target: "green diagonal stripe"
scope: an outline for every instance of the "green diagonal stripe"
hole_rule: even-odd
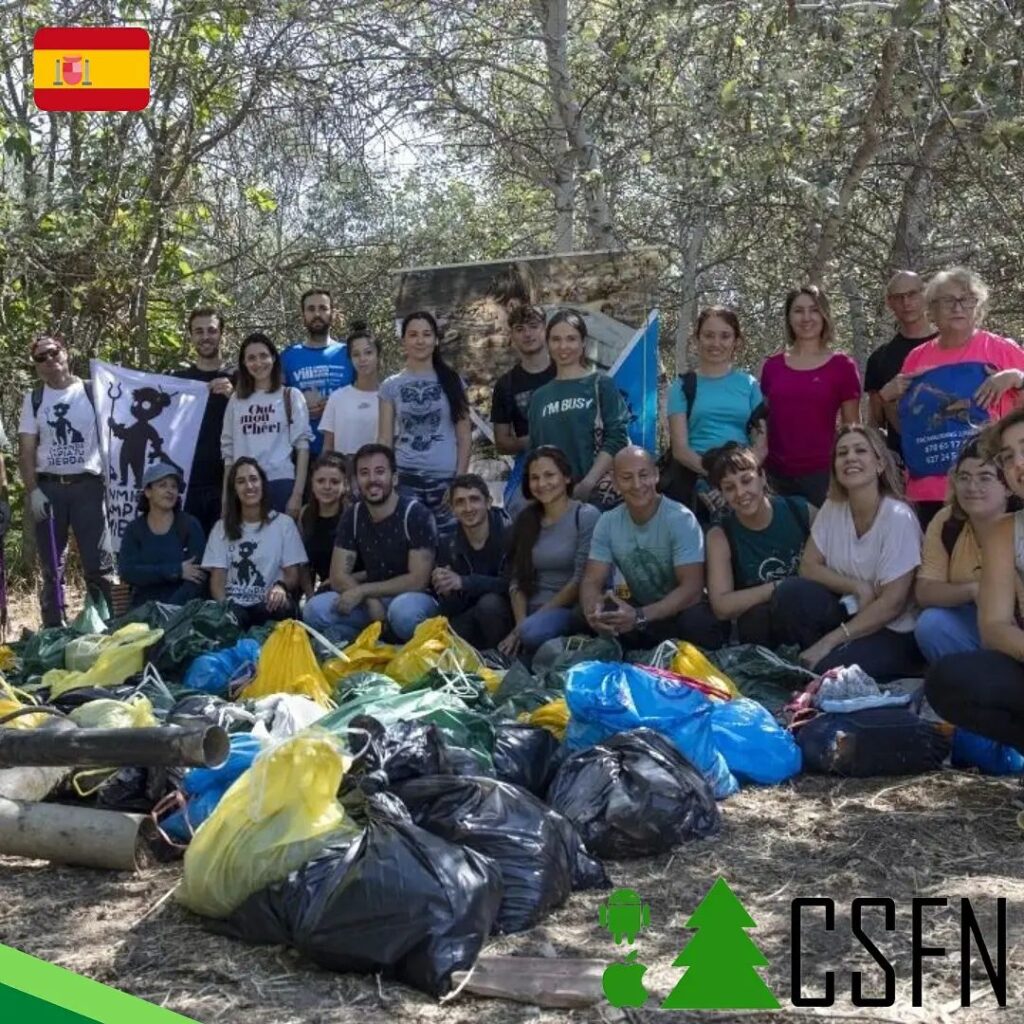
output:
[[[6,946],[0,945],[0,1022],[7,1024],[196,1024],[195,1021]]]

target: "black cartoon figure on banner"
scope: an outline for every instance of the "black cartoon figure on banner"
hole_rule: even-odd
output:
[[[130,470],[134,478],[136,488],[141,488],[143,476],[147,463],[163,462],[176,469],[184,476],[184,472],[165,451],[163,439],[151,422],[170,406],[174,395],[153,387],[144,387],[132,391],[132,403],[129,411],[135,422],[126,425],[118,423],[114,417],[114,408],[120,393],[111,396],[113,400],[108,426],[113,436],[122,442],[120,450],[120,478],[116,477],[111,467],[111,479],[118,479],[122,486],[128,486],[128,474]]]
[[[251,557],[257,547],[257,542],[242,542],[237,546],[240,557],[239,561],[232,564],[237,573],[237,579],[242,586],[265,587],[265,581]]]
[[[54,429],[57,443],[63,445],[84,443],[83,435],[66,419],[70,406],[64,402],[53,404],[51,412],[56,416],[56,421],[47,420],[47,424]]]

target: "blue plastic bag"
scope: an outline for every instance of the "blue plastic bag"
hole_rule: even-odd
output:
[[[956,728],[953,737],[951,753],[951,762],[954,767],[976,767],[986,774],[997,776],[1024,774],[1024,756],[1014,747],[997,742],[961,728]]]
[[[712,729],[711,700],[690,687],[631,664],[590,661],[574,665],[566,674],[565,694],[570,712],[570,721],[564,741],[569,750],[584,749],[618,733],[646,726],[663,734],[707,779],[718,800],[738,791],[738,784],[721,753],[716,749]]]
[[[188,843],[196,830],[208,818],[232,784],[249,768],[263,748],[259,740],[248,734],[239,733],[230,736],[230,752],[224,764],[217,768],[193,768],[186,772],[182,781],[182,790],[188,799],[186,807],[173,813],[160,823],[161,827],[170,838],[180,843]]]
[[[204,692],[224,697],[228,695],[229,685],[233,678],[241,674],[244,667],[251,666],[254,672],[259,659],[260,645],[255,639],[243,638],[230,648],[201,655],[195,658],[185,674],[183,684],[186,689]]]
[[[792,735],[781,727],[766,708],[755,701],[745,698],[736,698],[727,702],[711,701],[711,724],[714,743],[734,775],[742,782],[751,782],[764,785],[775,785],[798,774],[802,767],[802,752]]]

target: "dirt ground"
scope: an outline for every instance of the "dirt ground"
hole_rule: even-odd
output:
[[[832,780],[807,775],[779,788],[746,790],[722,804],[723,828],[717,837],[683,846],[670,855],[605,865],[614,884],[636,889],[651,907],[651,923],[635,946],[647,970],[648,1007],[619,1011],[604,1003],[571,1013],[462,995],[445,1004],[389,980],[324,972],[283,948],[256,948],[207,933],[198,919],[164,898],[178,882],[180,865],[154,867],[136,876],[56,867],[44,863],[0,857],[0,941],[208,1024],[326,1024],[393,1020],[477,1024],[482,1014],[501,1024],[540,1021],[654,1022],[741,1018],[751,1023],[812,1020],[951,1023],[1024,1020],[1024,867],[1016,815],[1022,803],[1017,783],[949,770],[911,779]],[[671,964],[692,934],[683,924],[718,875],[726,878],[758,926],[748,933],[770,963],[761,972],[786,1010],[769,1014],[662,1012],[655,1009],[683,972]],[[577,893],[542,925],[524,934],[489,940],[487,953],[617,959],[616,947],[597,919],[605,892]],[[975,947],[970,968],[974,998],[972,1008],[960,1008],[960,899],[969,897],[994,958],[996,898],[1007,899],[1007,1009],[999,1010]],[[891,1008],[857,1009],[850,1000],[850,972],[863,969],[866,995],[882,992],[882,971],[850,936],[849,901],[857,897],[892,897],[897,905],[896,929],[886,937],[878,910],[865,917],[867,932],[896,968],[896,1003]],[[836,1002],[832,1009],[791,1007],[790,906],[795,897],[828,897],[836,902],[836,931],[824,932],[820,911],[807,912],[802,940],[804,992],[821,994],[826,970],[835,970]],[[924,959],[922,1008],[911,1006],[911,898],[945,897],[950,905],[923,911],[923,946],[945,946],[948,957]],[[17,619],[31,625],[33,602],[17,596]]]

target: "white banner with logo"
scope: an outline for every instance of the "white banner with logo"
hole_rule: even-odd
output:
[[[204,382],[132,370],[93,359],[90,363],[100,443],[107,483],[107,511],[114,551],[119,551],[122,536],[128,524],[136,518],[143,475],[148,467],[157,463],[166,463],[180,470],[187,486],[198,436],[207,403],[208,385]]]

